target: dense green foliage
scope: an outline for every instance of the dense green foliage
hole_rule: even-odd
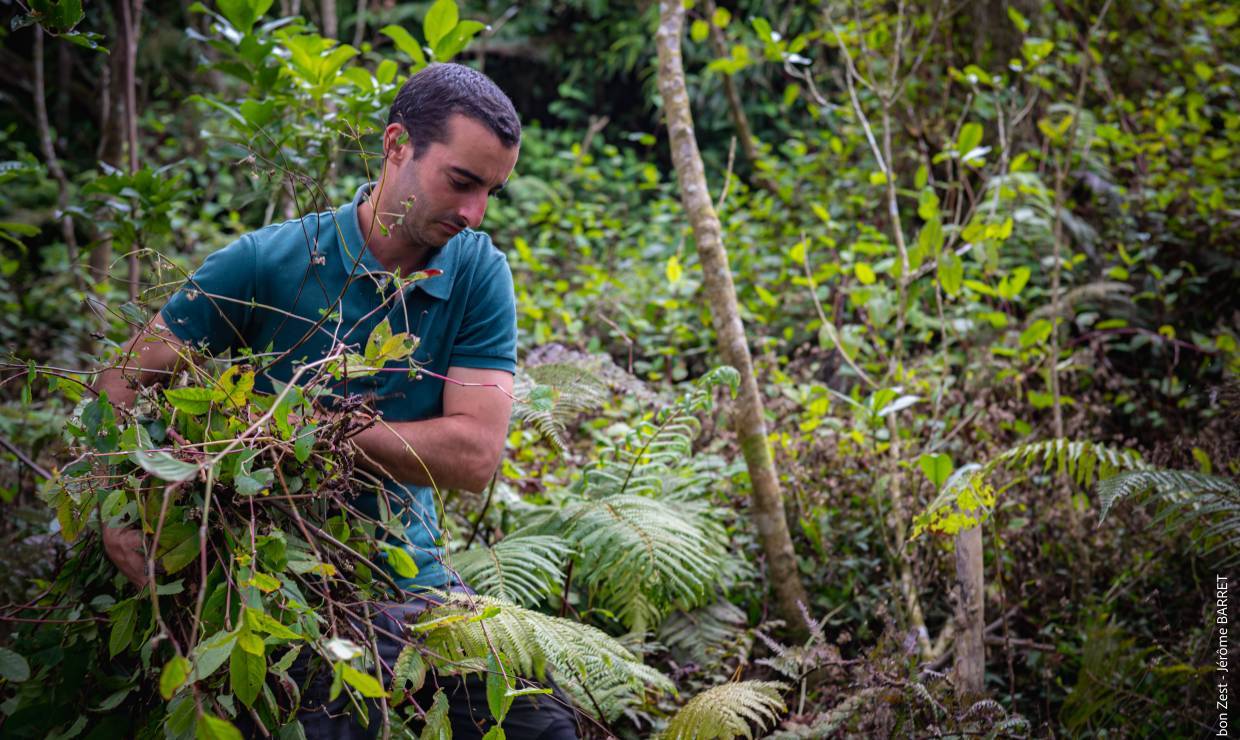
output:
[[[1240,200],[1236,9],[1218,0],[694,3],[684,51],[697,132],[759,375],[813,628],[807,638],[786,634],[768,606],[764,559],[746,510],[747,474],[728,426],[731,373],[719,363],[698,261],[671,172],[654,77],[656,7],[577,0],[520,4],[343,3],[252,0],[148,8],[137,37],[135,149],[127,146],[121,7],[59,0],[4,9],[5,111],[0,114],[0,342],[4,342],[0,469],[0,730],[6,736],[223,733],[250,705],[272,729],[287,723],[287,707],[262,679],[287,671],[291,644],[321,655],[350,697],[390,699],[392,731],[418,713],[402,701],[428,670],[487,672],[495,714],[552,670],[600,735],[684,737],[979,734],[1161,735],[1203,733],[1212,725],[1213,579],[1235,563],[1240,466]],[[483,225],[506,252],[516,280],[522,364],[505,462],[486,495],[441,491],[450,561],[484,596],[429,612],[389,687],[378,685],[364,639],[325,606],[383,597],[384,524],[349,512],[348,413],[310,422],[312,389],[273,398],[251,393],[242,367],[200,363],[170,388],[151,390],[133,417],[82,389],[207,254],[252,228],[341,204],[377,170],[378,126],[402,79],[427,61],[450,58],[481,67],[512,95],[526,126],[518,169]],[[951,689],[953,533],[979,523],[984,530],[989,698],[959,700]],[[104,520],[145,522],[158,543],[158,591],[136,593],[101,556],[97,528]],[[330,548],[263,496],[275,487],[322,494],[305,521],[346,547]],[[403,344],[376,337],[342,368],[402,361]],[[208,510],[216,554],[208,564],[197,528]]]

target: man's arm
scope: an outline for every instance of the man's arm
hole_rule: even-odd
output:
[[[480,491],[486,487],[498,465],[503,451],[512,405],[513,375],[507,371],[451,367],[448,371],[443,394],[443,416],[431,419],[408,422],[382,422],[352,438],[362,453],[361,460],[369,469],[390,475],[398,481],[422,485]],[[469,384],[462,386],[450,381]]]
[[[132,406],[139,388],[170,377],[182,360],[184,349],[182,343],[158,322],[127,340],[121,359],[115,365],[102,371],[93,386],[96,391],[106,392],[111,403],[127,409]],[[141,589],[147,580],[145,543],[142,531],[138,528],[112,528],[101,523],[103,544],[107,555],[127,578]]]
[[[93,386],[96,391],[106,392],[112,405],[128,408],[134,403],[138,389],[169,378],[181,362],[185,349],[182,343],[157,320],[148,328],[136,334],[127,341],[121,359],[113,366],[102,371]]]

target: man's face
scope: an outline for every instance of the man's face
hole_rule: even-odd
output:
[[[412,142],[398,134],[394,137],[395,146],[389,145],[385,177],[380,202],[383,223],[392,225],[392,234],[402,236],[418,248],[433,249],[440,247],[465,227],[478,228],[483,220],[489,197],[502,188],[516,164],[519,147],[506,147],[484,124],[457,113],[447,121],[445,143],[431,143],[415,153]]]

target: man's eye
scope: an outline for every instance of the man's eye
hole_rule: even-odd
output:
[[[469,184],[462,181],[459,181],[454,179],[450,179],[450,183],[453,188],[457,190],[466,190],[469,188]]]

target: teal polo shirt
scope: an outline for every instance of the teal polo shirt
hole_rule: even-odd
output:
[[[263,370],[256,379],[257,390],[272,392],[272,379],[286,384],[300,364],[323,358],[338,340],[360,353],[373,329],[386,318],[394,333],[408,331],[421,339],[413,358],[419,366],[443,376],[451,366],[516,371],[516,306],[511,273],[506,259],[486,234],[465,229],[432,255],[426,267],[443,273],[398,290],[364,242],[356,210],[372,186],[366,185],[347,206],[256,230],[212,254],[161,311],[164,323],[181,340],[215,355],[250,348]],[[432,489],[392,480],[385,482],[392,511],[400,514],[408,541],[405,545],[420,570],[416,579],[396,579],[404,587],[445,587],[451,576],[442,564],[437,508]],[[339,395],[364,394],[387,421],[412,421],[442,416],[443,381],[428,374],[384,371],[369,377],[344,379],[331,388]],[[354,503],[360,509],[378,518],[378,503],[373,493],[364,493]],[[392,363],[390,370],[409,366]]]

